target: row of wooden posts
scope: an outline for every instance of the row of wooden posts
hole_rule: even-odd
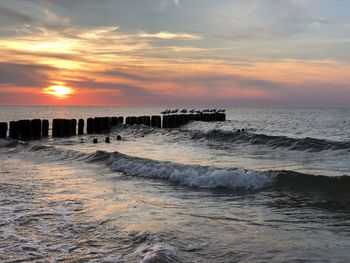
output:
[[[225,121],[227,116],[223,113],[210,113],[206,114],[189,114],[169,115],[159,116],[151,116],[129,117],[125,118],[125,124],[130,126],[135,125],[143,125],[155,128],[177,128],[192,121],[203,121],[207,122],[218,121]],[[7,138],[7,133],[9,129],[9,138],[25,140],[38,139],[49,136],[49,121],[47,120],[33,119],[35,120],[29,120],[11,121],[9,124],[5,122],[0,122],[0,138]],[[83,119],[75,120],[77,119],[54,119],[52,123],[52,137],[66,137],[84,134],[85,126],[85,120]],[[124,125],[124,117],[97,117],[95,118],[88,118],[86,124],[86,130],[87,134],[97,134],[108,133],[112,127]]]

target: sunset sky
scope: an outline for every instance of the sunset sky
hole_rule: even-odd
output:
[[[128,106],[201,106],[242,107],[350,107],[350,1],[344,0],[126,0],[0,0],[0,104],[31,105],[105,105]]]

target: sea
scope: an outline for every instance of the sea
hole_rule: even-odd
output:
[[[350,109],[290,109],[226,108],[226,122],[192,122],[177,129],[160,129],[143,126],[118,126],[108,134],[75,136],[68,138],[49,138],[26,142],[0,139],[0,262],[140,262],[144,263],[185,262],[350,262]],[[0,121],[38,119],[68,118],[85,119],[89,117],[158,115],[166,108],[108,107],[44,107],[0,106]],[[106,136],[110,137],[111,144],[104,143]],[[121,142],[116,139],[117,135],[122,137]],[[99,144],[91,143],[96,138]]]

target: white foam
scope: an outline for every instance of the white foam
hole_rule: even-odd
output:
[[[152,244],[144,245],[140,246],[136,251],[136,255],[141,257],[143,259],[139,262],[141,263],[162,262],[177,262],[176,249],[172,246],[168,244],[158,243],[154,244]]]
[[[267,186],[273,183],[276,177],[272,174],[267,172],[259,172],[242,169],[220,169],[213,167],[204,167],[196,165],[187,165],[168,162],[155,161],[153,160],[131,157],[116,153],[112,155],[108,163],[113,171],[121,172],[129,176],[137,176],[144,177],[167,180],[171,182],[182,184],[192,187],[205,188],[223,188],[249,190],[259,189]]]

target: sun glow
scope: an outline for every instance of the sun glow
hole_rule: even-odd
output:
[[[72,88],[64,86],[58,85],[54,85],[43,89],[43,93],[45,94],[52,95],[60,99],[64,99],[75,93],[75,92]]]

